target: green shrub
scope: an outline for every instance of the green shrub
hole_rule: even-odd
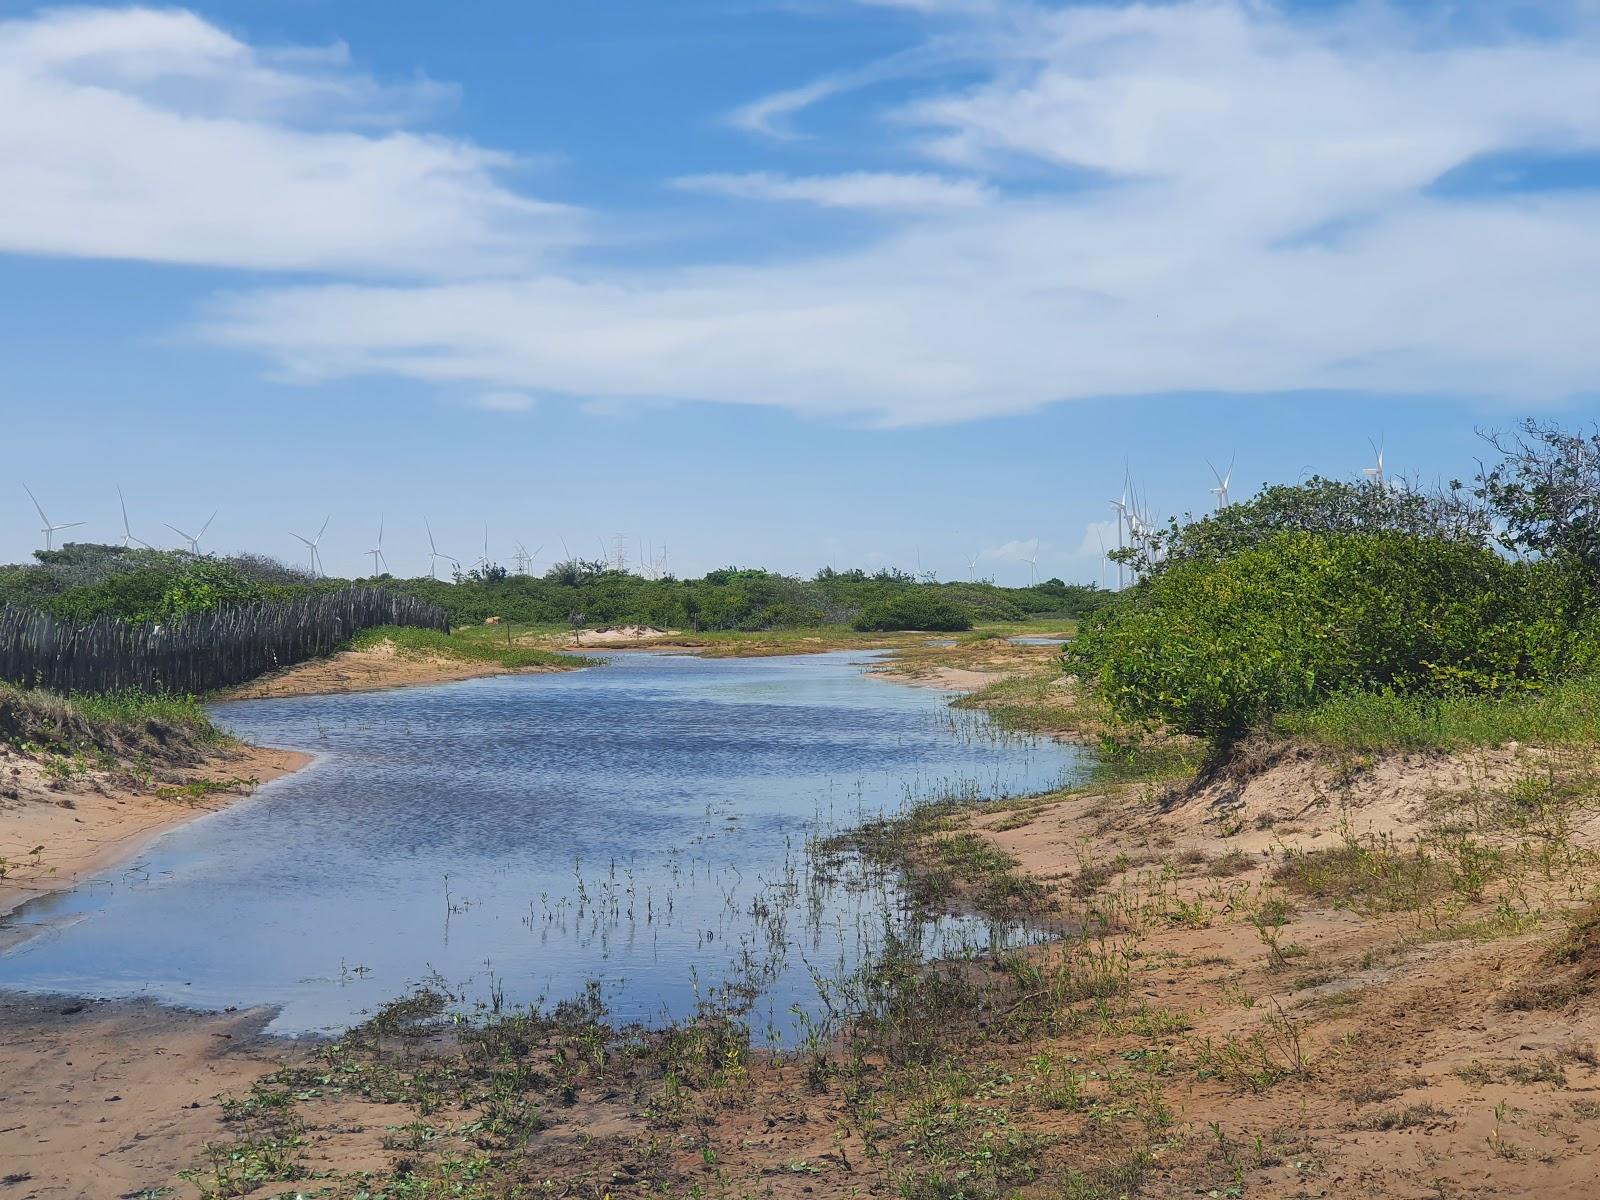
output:
[[[969,610],[928,591],[904,591],[868,605],[861,610],[854,623],[854,628],[860,631],[888,631],[911,630],[940,631],[963,631],[972,628],[972,619]]]
[[[1514,563],[1469,544],[1396,533],[1346,534],[1283,533],[1228,557],[1175,564],[1119,605],[1087,619],[1067,653],[1070,665],[1091,679],[1112,711],[1124,719],[1156,721],[1223,745],[1279,712],[1307,708],[1335,694],[1359,691],[1442,696],[1519,694],[1580,664],[1594,643],[1560,611],[1539,609],[1555,587],[1544,569]]]

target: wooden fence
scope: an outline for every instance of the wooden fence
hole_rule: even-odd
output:
[[[382,625],[406,625],[449,631],[448,615],[438,606],[376,588],[350,588],[280,603],[263,603],[188,615],[173,621],[133,624],[107,616],[85,625],[66,624],[40,611],[12,606],[0,607],[0,681],[63,692],[99,692],[132,689],[198,694],[252,679],[271,670],[332,653],[360,630]]]

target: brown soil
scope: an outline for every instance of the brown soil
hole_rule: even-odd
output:
[[[546,672],[552,668],[538,667],[511,669],[491,662],[398,653],[391,642],[370,649],[342,651],[328,658],[313,660],[261,677],[224,693],[220,699],[233,700],[360,692],[450,682],[502,674]]]

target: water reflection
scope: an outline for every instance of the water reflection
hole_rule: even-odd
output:
[[[685,1015],[716,982],[739,974],[761,984],[755,1025],[789,1037],[792,1007],[815,1004],[813,973],[849,970],[884,934],[884,913],[898,906],[893,880],[832,877],[806,855],[808,838],[897,807],[908,799],[957,790],[985,797],[1044,789],[1073,773],[1076,748],[997,733],[980,714],[951,712],[939,694],[863,676],[859,653],[719,661],[658,654],[619,655],[604,667],[570,674],[502,677],[392,692],[243,702],[218,707],[218,719],[248,741],[318,750],[314,766],[169,834],[125,868],[24,908],[11,919],[44,931],[0,960],[0,984],[100,995],[144,995],[203,1007],[279,1004],[279,1031],[337,1028],[431,974],[469,996],[521,1003],[572,996],[597,977],[615,1014],[629,1020]],[[953,920],[913,932],[929,948],[981,939],[986,931]]]

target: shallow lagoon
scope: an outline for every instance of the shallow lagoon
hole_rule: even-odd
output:
[[[865,676],[863,655],[846,652],[798,657],[716,660],[664,654],[620,654],[599,668],[563,674],[507,676],[391,692],[251,701],[216,706],[217,720],[247,741],[316,750],[317,763],[241,802],[172,831],[125,866],[12,915],[38,933],[0,960],[0,986],[152,998],[200,1007],[278,1005],[277,1031],[335,1030],[431,976],[471,1003],[557,1001],[599,979],[613,1014],[629,1021],[685,1016],[722,979],[744,976],[762,987],[751,1022],[784,1042],[817,1000],[813,976],[847,973],[883,935],[886,914],[899,907],[892,880],[830,880],[811,869],[808,838],[953,789],[986,797],[1039,791],[1071,778],[1083,767],[1076,747],[997,733],[980,714],[951,712],[940,693]],[[915,930],[930,952],[982,941],[990,932],[961,920]]]

